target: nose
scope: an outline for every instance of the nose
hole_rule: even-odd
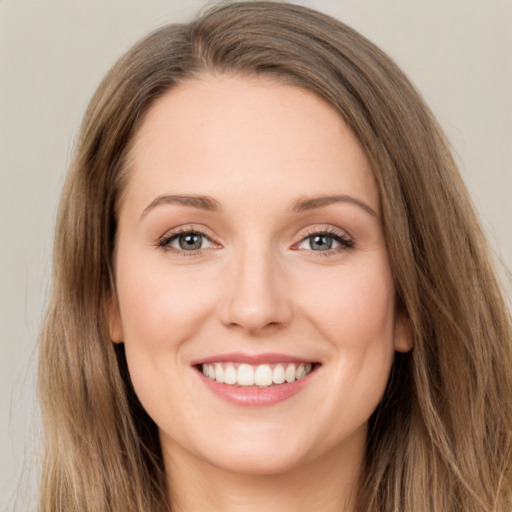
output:
[[[224,293],[218,307],[219,314],[223,324],[231,328],[237,328],[257,337],[264,336],[287,325],[291,320],[293,312],[289,288],[286,283],[285,272],[278,258],[274,256],[270,250],[265,251],[248,249],[234,257],[227,272],[227,281],[224,288]]]

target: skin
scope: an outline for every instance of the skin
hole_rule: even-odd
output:
[[[140,401],[158,426],[175,510],[248,511],[264,509],[270,511],[353,510],[358,478],[363,463],[368,419],[382,398],[395,352],[411,349],[407,320],[396,313],[395,292],[381,225],[379,197],[368,161],[353,135],[336,112],[313,94],[295,87],[260,78],[210,75],[181,84],[154,103],[138,132],[131,155],[129,179],[120,211],[116,264],[117,299],[111,310],[110,329],[113,342],[124,342],[130,374]],[[212,393],[192,362],[211,356],[234,351],[249,354],[275,352],[319,362],[303,390],[285,401],[266,407],[244,407],[227,402]],[[206,195],[218,202],[218,212],[161,199],[161,195]],[[201,250],[183,251],[173,234],[179,229],[204,233]],[[346,199],[302,211],[292,211],[290,205],[303,198],[340,195]],[[324,252],[313,243],[312,234],[325,233],[334,247]],[[350,243],[337,242],[332,233]]]

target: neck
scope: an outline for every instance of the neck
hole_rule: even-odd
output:
[[[175,446],[164,454],[171,493],[171,503],[175,512],[193,512],[199,510],[206,512],[259,512],[263,509],[267,512],[310,512],[315,509],[324,512],[355,512],[358,486],[364,455],[364,444],[351,448],[351,453],[332,451],[312,461],[306,461],[302,464],[286,471],[270,474],[255,474],[234,472],[214,466],[207,461],[199,459]]]

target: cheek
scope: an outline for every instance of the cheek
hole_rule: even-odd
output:
[[[394,288],[391,275],[386,266],[377,265],[373,270],[367,266],[362,270],[347,267],[336,277],[324,282],[328,292],[315,294],[309,299],[311,321],[329,342],[334,356],[328,370],[332,378],[333,388],[339,390],[331,405],[335,411],[345,411],[344,427],[349,431],[366,422],[380,402],[386,387],[394,356],[395,317]],[[325,432],[326,440],[336,436],[335,420],[331,429]]]
[[[316,275],[316,292],[308,295],[307,303],[303,302],[304,311],[308,310],[308,319],[330,344],[332,352],[336,354],[332,370],[335,374],[340,389],[351,389],[354,400],[370,404],[370,408],[376,406],[385,388],[394,356],[395,318],[395,293],[391,274],[384,258],[372,260],[374,265],[346,266],[324,278],[320,275]]]
[[[120,261],[117,270],[117,285],[123,330],[125,351],[130,377],[136,393],[144,408],[158,425],[171,425],[172,411],[187,406],[189,415],[195,414],[192,406],[194,399],[183,386],[188,366],[182,364],[183,348],[191,338],[195,336],[210,308],[211,301],[206,293],[199,293],[202,283],[189,275],[186,280],[181,272],[170,273],[166,266],[153,262],[149,265],[132,257],[129,263]]]
[[[163,404],[170,402],[183,394],[177,392],[181,385],[187,366],[182,364],[184,348],[189,340],[195,336],[205,323],[205,319],[210,315],[212,300],[201,279],[182,272],[170,272],[167,265],[153,261],[149,263],[142,258],[137,259],[133,254],[130,261],[119,261],[116,274],[124,344],[130,376],[135,390],[143,406],[154,419],[158,418],[167,407]],[[168,397],[163,403],[161,397]]]
[[[363,350],[372,345],[393,345],[394,322],[395,318],[394,287],[388,266],[378,260],[372,265],[345,266],[337,272],[330,272],[311,274],[309,285],[303,288],[300,294],[304,310],[313,324],[341,350]]]
[[[208,291],[200,279],[189,274],[185,277],[178,272],[170,272],[165,265],[159,264],[145,265],[145,270],[139,272],[137,262],[133,261],[125,270],[121,265],[118,271],[118,292],[120,299],[120,307],[125,343],[130,344],[140,344],[153,349],[166,349],[175,342],[186,339],[191,335],[201,318],[209,311],[211,304]]]

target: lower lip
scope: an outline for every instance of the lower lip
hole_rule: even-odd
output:
[[[306,376],[291,383],[284,383],[267,387],[245,386],[236,386],[220,383],[205,376],[198,371],[198,374],[207,387],[216,395],[227,402],[240,406],[257,407],[271,406],[284,401],[299,393],[305,386],[307,386],[316,370],[316,368]]]

